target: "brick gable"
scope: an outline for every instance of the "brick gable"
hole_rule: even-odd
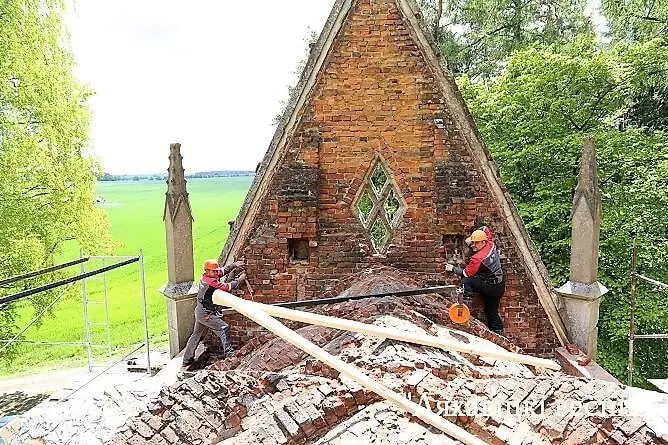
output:
[[[536,257],[528,257],[518,244],[517,227],[510,227],[508,219],[501,217],[507,197],[493,190],[477,153],[473,152],[465,126],[443,91],[438,77],[412,33],[411,25],[394,0],[355,0],[344,17],[310,88],[288,117],[294,124],[279,128],[280,140],[275,139],[247,201],[223,255],[226,261],[243,256],[248,260],[248,276],[258,302],[274,302],[314,298],[333,293],[340,279],[372,266],[385,265],[409,272],[426,284],[453,282],[444,272],[445,257],[461,246],[461,239],[480,224],[488,224],[494,230],[502,255],[508,288],[500,306],[509,339],[532,354],[549,355],[560,342],[536,290]],[[358,214],[357,200],[368,183],[370,169],[379,161],[385,168],[405,207],[383,250],[375,248],[370,231]],[[232,321],[236,341],[248,339],[252,323],[239,317]],[[295,239],[308,244],[308,259],[290,258]],[[484,320],[481,302],[475,301],[473,314]]]

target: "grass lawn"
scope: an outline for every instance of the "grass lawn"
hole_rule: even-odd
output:
[[[167,281],[165,238],[164,224],[162,220],[166,186],[165,181],[98,182],[97,195],[106,198],[103,207],[108,213],[111,223],[111,234],[116,245],[114,255],[137,255],[141,248],[144,254],[149,333],[154,344],[165,344],[167,327],[165,297],[157,290]],[[196,275],[205,259],[218,257],[229,232],[228,221],[236,217],[252,179],[247,177],[193,179],[187,180],[194,220],[193,228]],[[113,355],[121,355],[132,350],[130,346],[143,342],[144,336],[138,262],[107,273],[107,282],[112,351]],[[61,301],[54,306],[53,315],[44,318],[42,325],[31,327],[25,334],[25,340],[52,341],[81,341],[85,336],[83,326],[83,309],[80,284],[75,284]],[[84,364],[86,360],[85,348],[77,346],[22,345],[10,363],[0,360],[0,375],[28,373],[38,369],[57,368]],[[89,300],[103,300],[101,281],[90,279],[86,285]],[[35,316],[33,307],[27,305],[19,309],[19,326],[23,326]],[[92,331],[92,344],[106,344],[107,336],[105,327],[94,327]],[[94,322],[104,322],[104,305],[90,305],[90,319]],[[73,245],[61,252],[62,262],[79,257],[78,248]],[[101,347],[96,353],[96,361],[101,362],[109,352]],[[102,262],[90,260],[86,264],[87,271],[100,267]],[[67,270],[72,275],[80,272],[79,266],[75,266]],[[59,295],[61,291],[54,291],[53,296]]]

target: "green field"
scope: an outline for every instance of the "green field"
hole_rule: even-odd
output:
[[[162,220],[166,187],[165,181],[98,182],[96,195],[105,197],[106,202],[101,207],[108,212],[113,240],[116,244],[114,255],[137,255],[142,248],[145,259],[145,271],[148,307],[148,324],[152,343],[166,345],[166,299],[157,290],[167,281],[165,238],[164,224]],[[187,180],[194,220],[193,229],[196,274],[205,259],[218,257],[228,234],[228,221],[235,218],[252,180],[251,176]],[[122,355],[144,339],[139,271],[139,266],[135,263],[107,273],[109,315],[111,326],[112,356]],[[32,326],[25,334],[24,340],[51,341],[81,341],[84,337],[81,286],[77,283],[54,308],[53,314],[46,317],[40,326]],[[86,350],[80,346],[68,346],[22,345],[10,363],[0,360],[0,375],[32,372],[36,370],[85,364]],[[88,280],[87,293],[90,300],[103,300],[101,280]],[[89,316],[92,322],[105,322],[104,305],[93,305]],[[103,344],[108,341],[105,327],[95,327],[92,333],[92,343]],[[31,305],[19,309],[19,326],[26,324],[35,314]],[[78,247],[71,245],[59,254],[60,260],[65,261],[79,257]],[[110,352],[101,347],[96,353],[96,362],[102,362]],[[92,260],[86,263],[87,270],[100,267],[102,262]],[[78,265],[67,271],[74,274],[81,272]]]

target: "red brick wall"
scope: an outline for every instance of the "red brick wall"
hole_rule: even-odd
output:
[[[249,279],[258,301],[271,302],[318,297],[333,289],[339,278],[377,264],[389,265],[414,274],[428,284],[444,283],[444,253],[441,247],[444,235],[465,235],[482,223],[489,225],[495,233],[504,258],[503,264],[507,279],[507,291],[501,306],[507,335],[512,342],[532,353],[550,354],[558,342],[537,297],[508,230],[489,194],[483,175],[478,171],[419,49],[414,43],[394,1],[360,0],[353,8],[336,40],[301,115],[297,126],[275,171],[274,179],[245,245]],[[354,200],[372,164],[379,155],[390,170],[408,208],[385,256],[375,254],[368,235],[352,209]],[[311,247],[309,260],[292,263],[288,257],[288,238],[309,238]],[[235,317],[232,321],[234,338],[238,344],[250,338],[251,324]],[[479,307],[473,313],[484,318]]]

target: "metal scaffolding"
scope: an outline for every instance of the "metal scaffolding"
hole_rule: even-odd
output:
[[[637,235],[634,235],[632,252],[631,290],[630,313],[629,348],[627,371],[628,369],[627,385],[632,387],[634,368],[634,343],[636,339],[668,339],[668,333],[636,334],[635,329],[636,299],[638,280],[639,279],[664,289],[668,289],[668,285],[662,282],[645,276],[637,272]]]
[[[112,353],[111,332],[111,325],[109,315],[107,272],[137,262],[139,266],[139,277],[143,311],[144,343],[132,351],[133,353],[142,348],[146,347],[147,373],[151,375],[150,350],[148,326],[144,262],[143,253],[141,249],[138,256],[85,256],[82,250],[79,258],[65,263],[2,280],[0,284],[5,285],[75,265],[80,265],[80,274],[0,298],[0,310],[12,302],[43,292],[65,286],[68,286],[36,316],[10,339],[0,340],[0,353],[15,343],[25,344],[81,346],[86,346],[88,366],[90,373],[93,369],[93,348],[105,348],[108,353]],[[19,338],[63,297],[71,286],[78,281],[81,281],[84,323],[84,333],[85,339],[81,341],[42,341],[20,340]],[[101,279],[103,300],[90,300],[86,284],[90,279]],[[91,328],[98,326],[104,327],[106,332],[106,344],[95,344],[91,339]],[[94,322],[90,320],[89,305],[104,305],[104,322]],[[100,260],[103,267],[87,271],[85,265],[91,260]],[[108,261],[115,262],[107,266]]]

